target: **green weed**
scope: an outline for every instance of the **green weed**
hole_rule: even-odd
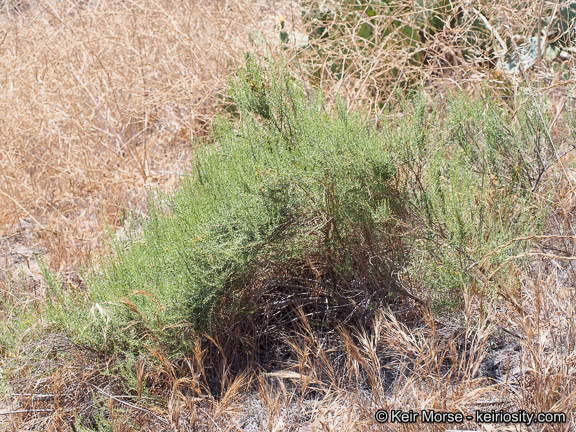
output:
[[[86,276],[87,298],[63,291],[55,279],[46,273],[51,298],[47,309],[52,324],[80,343],[100,350],[120,349],[135,354],[147,346],[164,346],[176,354],[187,346],[193,332],[215,329],[247,316],[263,315],[277,317],[296,307],[307,308],[321,325],[333,325],[344,320],[361,320],[406,290],[434,307],[457,306],[463,291],[476,286],[486,297],[502,287],[503,280],[497,269],[509,256],[526,250],[528,241],[511,241],[536,230],[545,209],[531,205],[532,194],[541,185],[551,147],[545,136],[545,119],[535,116],[528,103],[512,123],[505,111],[487,101],[470,102],[462,97],[454,97],[447,103],[430,106],[421,96],[405,102],[394,115],[373,123],[364,112],[348,112],[341,100],[332,113],[325,105],[321,90],[309,96],[279,64],[258,65],[250,56],[230,83],[229,96],[235,103],[241,120],[221,117],[215,124],[211,144],[195,155],[194,169],[185,177],[178,192],[154,199],[141,234],[131,231],[126,239],[112,239],[110,255]]]

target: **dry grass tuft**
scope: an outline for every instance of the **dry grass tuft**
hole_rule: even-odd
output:
[[[518,361],[507,377],[505,389],[508,401],[514,405],[533,412],[565,412],[570,420],[564,425],[542,425],[538,430],[546,431],[573,430],[576,425],[574,418],[574,408],[576,404],[576,383],[573,372],[576,365],[576,335],[574,328],[576,301],[574,294],[576,279],[574,260],[576,253],[576,232],[574,228],[574,193],[575,187],[574,156],[570,154],[559,159],[554,209],[549,222],[550,235],[539,238],[535,244],[528,268],[526,283],[511,292],[504,293],[501,307],[494,313],[495,319],[502,323],[520,344]]]
[[[136,358],[127,364],[113,357],[100,358],[60,337],[51,337],[23,347],[18,361],[5,361],[4,370],[11,385],[5,409],[11,412],[8,423],[14,430],[61,430],[75,423],[76,430],[92,430],[100,422],[108,422],[110,430],[172,431],[206,430],[247,431],[337,431],[413,431],[480,430],[484,431],[529,430],[502,425],[396,424],[380,425],[373,420],[376,409],[431,409],[469,414],[477,409],[540,412],[566,412],[568,424],[538,425],[537,431],[569,431],[576,426],[572,417],[575,393],[573,374],[575,354],[573,276],[570,264],[555,260],[543,263],[537,257],[531,264],[532,273],[527,282],[503,293],[503,298],[480,319],[474,297],[468,297],[465,319],[439,322],[417,304],[393,311],[382,312],[365,328],[340,327],[335,331],[317,331],[303,312],[299,312],[298,327],[283,340],[277,354],[265,352],[266,362],[256,360],[239,374],[234,364],[239,347],[250,342],[251,336],[237,334],[225,339],[200,337],[195,340],[195,348],[189,357],[173,358],[159,348],[148,359]],[[546,248],[558,247],[546,239]]]
[[[0,135],[0,266],[11,267],[15,264],[34,265],[34,252],[41,251],[52,269],[61,271],[77,267],[99,243],[106,224],[117,227],[125,208],[138,213],[145,213],[148,190],[153,187],[165,191],[174,190],[190,159],[190,137],[202,137],[208,132],[218,94],[224,89],[229,71],[245,50],[254,48],[248,37],[248,27],[254,26],[266,35],[275,29],[275,8],[243,1],[209,1],[177,2],[161,0],[66,2],[39,0],[30,3],[23,13],[0,13],[0,115],[2,121]]]

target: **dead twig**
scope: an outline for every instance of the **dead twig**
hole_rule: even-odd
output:
[[[6,416],[9,415],[21,414],[30,413],[49,412],[54,412],[54,410],[52,409],[32,409],[30,410],[21,410],[6,412],[0,412],[0,415]]]
[[[102,394],[110,398],[111,398],[120,403],[131,408],[151,415],[160,421],[166,424],[171,424],[167,420],[159,416],[153,412],[144,408],[134,405],[124,401],[118,397],[112,395],[106,392],[95,385],[91,384],[92,387]]]

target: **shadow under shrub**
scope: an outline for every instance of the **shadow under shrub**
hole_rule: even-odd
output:
[[[338,102],[333,112],[327,109],[320,91],[311,95],[292,81],[283,66],[277,64],[259,65],[250,56],[230,83],[229,96],[238,106],[239,119],[221,118],[215,124],[211,144],[195,155],[194,170],[184,179],[177,193],[156,199],[140,234],[130,230],[127,240],[114,239],[108,260],[85,277],[88,291],[79,297],[63,291],[55,279],[47,274],[50,290],[48,313],[54,326],[70,335],[77,343],[99,350],[134,350],[161,345],[179,353],[198,331],[232,330],[234,323],[251,322],[253,337],[260,340],[273,328],[289,326],[295,319],[294,309],[300,309],[315,326],[331,328],[340,323],[361,324],[380,307],[410,289],[417,297],[431,289],[430,304],[454,306],[470,285],[482,286],[487,294],[502,281],[486,279],[510,254],[526,250],[528,242],[512,242],[483,260],[488,253],[535,228],[544,208],[531,206],[532,194],[548,164],[544,119],[536,120],[528,103],[515,122],[506,121],[506,113],[485,101],[473,102],[456,98],[449,103],[432,107],[419,98],[404,104],[399,112],[376,125],[363,112],[347,113],[344,103]]]

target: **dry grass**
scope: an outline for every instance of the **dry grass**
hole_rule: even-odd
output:
[[[253,26],[269,36],[274,30],[277,10],[287,5],[256,4],[246,1],[213,1],[175,2],[167,0],[67,2],[41,0],[32,2],[23,14],[0,14],[0,115],[2,121],[0,131],[0,266],[9,267],[18,262],[29,265],[35,251],[40,250],[51,268],[61,271],[78,266],[93,249],[98,249],[106,223],[118,227],[123,208],[145,213],[148,189],[173,190],[190,160],[190,136],[201,137],[209,131],[217,94],[224,89],[230,67],[241,58],[243,50],[252,48],[247,29]]]
[[[373,420],[376,409],[431,409],[469,414],[477,410],[525,410],[529,412],[564,412],[568,414],[568,424],[537,425],[536,431],[570,431],[576,426],[571,414],[574,408],[574,333],[571,329],[575,300],[565,283],[566,271],[534,261],[535,268],[561,272],[559,282],[551,286],[552,277],[541,274],[520,288],[512,309],[502,302],[484,322],[474,320],[473,299],[469,299],[469,322],[440,324],[421,311],[404,325],[398,317],[406,318],[401,311],[381,313],[368,329],[344,329],[323,334],[313,331],[305,316],[300,317],[300,329],[285,340],[293,356],[271,372],[263,373],[257,368],[235,375],[229,371],[226,357],[234,348],[234,341],[224,344],[217,340],[199,342],[194,356],[170,361],[160,350],[153,353],[155,362],[134,361],[130,372],[120,380],[116,358],[101,359],[63,339],[53,338],[29,346],[22,363],[11,370],[12,391],[6,430],[71,430],[71,423],[79,430],[95,430],[98,417],[109,420],[110,430],[173,431],[211,430],[234,431],[411,431],[430,430],[527,431],[532,429],[495,424],[394,424],[380,425]],[[220,378],[219,389],[208,383],[216,371]],[[215,359],[208,358],[213,347],[220,355]]]
[[[537,239],[535,250],[528,267],[510,267],[518,283],[501,289],[501,297],[479,317],[480,301],[471,293],[467,299],[465,319],[437,321],[421,306],[408,301],[380,315],[366,328],[316,332],[302,313],[298,320],[299,329],[287,335],[277,353],[270,353],[265,363],[240,372],[234,365],[239,342],[248,347],[258,335],[231,333],[217,340],[199,336],[193,356],[173,359],[159,348],[146,360],[135,357],[126,370],[116,358],[102,358],[56,335],[22,345],[0,363],[6,388],[0,430],[96,431],[99,418],[109,421],[109,430],[174,431],[305,431],[535,430],[501,425],[378,425],[373,418],[376,409],[433,409],[469,413],[476,409],[496,409],[567,412],[569,421],[564,425],[537,425],[535,431],[574,430],[576,339],[574,325],[576,276],[571,258],[575,255],[576,165],[570,155],[558,159],[558,177],[549,237]],[[100,244],[105,222],[117,227],[123,208],[145,213],[148,189],[173,190],[190,157],[189,135],[201,137],[209,131],[216,94],[224,87],[230,63],[239,59],[244,49],[253,47],[246,34],[250,25],[275,38],[275,13],[282,13],[298,27],[298,19],[287,4],[268,5],[237,0],[176,2],[165,0],[78,3],[41,0],[21,15],[0,15],[0,254],[0,266],[11,267],[18,261],[34,269],[33,250],[40,249],[53,270],[75,269]],[[401,81],[389,79],[390,68],[401,66],[407,75],[418,72],[407,67],[406,52],[375,50],[365,63],[366,52],[354,47],[354,72],[335,82],[321,75],[322,85],[363,102],[375,97],[372,80],[384,80],[387,95]],[[451,44],[446,33],[428,41],[427,48],[445,62],[438,69],[424,69],[433,87],[446,80],[477,91],[482,80],[494,78],[491,69],[447,61]],[[27,284],[0,285],[11,306],[3,309],[5,323],[10,323],[17,309],[37,310],[43,294],[42,283],[29,279]],[[514,15],[514,4],[493,2],[491,13],[506,22],[510,32],[533,26],[537,2],[525,3],[522,16]],[[42,334],[44,322],[30,322],[30,333]],[[516,78],[498,78],[493,84],[516,86]],[[566,101],[560,94],[553,109],[560,114]],[[551,71],[541,68],[539,78],[550,79]],[[71,275],[70,284],[82,284]]]

